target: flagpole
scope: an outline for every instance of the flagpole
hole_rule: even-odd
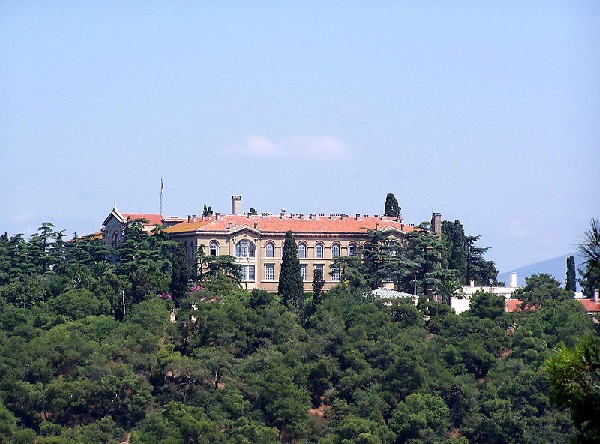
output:
[[[159,214],[161,214],[162,216],[163,210],[163,191],[164,185],[162,177],[161,178],[160,198],[160,210]]]

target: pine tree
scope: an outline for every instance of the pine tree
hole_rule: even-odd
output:
[[[283,301],[286,306],[296,308],[301,308],[302,306],[304,295],[302,278],[300,270],[300,263],[298,257],[297,246],[291,231],[287,231],[283,249],[281,270],[279,278],[278,293],[283,297]]]
[[[566,263],[567,268],[566,271],[566,278],[565,289],[572,292],[576,292],[576,280],[575,263],[574,256],[568,256]]]

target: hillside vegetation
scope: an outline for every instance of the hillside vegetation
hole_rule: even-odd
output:
[[[344,281],[325,295],[306,294],[302,304],[283,304],[284,298],[266,291],[241,291],[232,258],[208,259],[196,281],[189,282],[181,251],[159,229],[150,237],[134,224],[126,230],[126,241],[116,250],[107,249],[99,239],[83,238],[67,242],[47,223],[27,241],[21,236],[0,236],[0,443],[35,443],[257,443],[565,443],[578,434],[569,411],[553,408],[545,364],[559,346],[573,349],[585,336],[595,338],[594,324],[581,307],[550,276],[538,276],[519,294],[524,301],[535,301],[537,309],[505,314],[503,300],[491,294],[476,294],[469,311],[457,316],[448,305],[422,299],[416,307],[411,299],[387,300],[373,298],[361,282],[368,282],[369,276]]]

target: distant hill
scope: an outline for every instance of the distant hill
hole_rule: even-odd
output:
[[[577,252],[573,252],[567,254],[525,266],[506,272],[500,273],[498,276],[498,281],[503,282],[508,285],[511,272],[517,272],[518,286],[525,286],[525,278],[535,274],[547,273],[551,275],[564,286],[566,275],[566,258],[570,256],[575,256],[576,276],[578,280],[580,276],[577,269],[581,267],[584,262],[583,257]],[[580,291],[579,283],[576,290]]]

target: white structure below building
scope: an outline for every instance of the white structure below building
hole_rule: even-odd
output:
[[[414,295],[409,293],[397,291],[386,287],[381,287],[372,291],[372,295],[384,299],[396,299],[403,298],[412,300],[415,306],[418,304],[418,295]]]
[[[462,297],[451,297],[451,306],[457,314],[459,314],[469,309],[471,296],[477,292],[485,292],[503,296],[506,300],[511,299],[513,294],[517,289],[517,273],[513,272],[510,276],[510,283],[508,287],[484,286],[475,286],[473,281],[471,281],[469,286],[462,287]]]

